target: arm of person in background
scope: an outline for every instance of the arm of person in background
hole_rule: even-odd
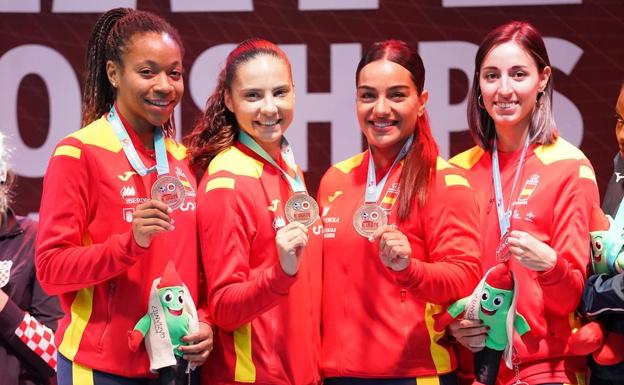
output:
[[[0,289],[0,332],[2,339],[13,351],[21,362],[36,371],[37,375],[43,379],[50,378],[56,371],[56,346],[54,342],[54,331],[57,326],[57,322],[62,316],[58,300],[55,296],[50,296],[43,292],[39,284],[35,280],[33,288],[31,308],[26,311],[20,308],[5,292]]]

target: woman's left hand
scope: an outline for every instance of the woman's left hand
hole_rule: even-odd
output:
[[[370,238],[371,241],[379,241],[379,245],[380,257],[384,265],[395,271],[401,271],[407,268],[410,263],[411,251],[411,247],[406,236],[394,226],[390,225],[386,225],[377,229]]]
[[[200,366],[205,362],[213,348],[213,332],[212,327],[208,324],[203,322],[199,322],[199,330],[195,333],[182,337],[182,341],[190,343],[187,345],[180,345],[179,350],[184,353],[184,358],[188,361]]]
[[[538,240],[528,233],[523,231],[513,230],[507,239],[510,253],[525,267],[531,270],[538,271],[545,271],[549,270],[555,266],[557,258],[556,252],[548,245]]]

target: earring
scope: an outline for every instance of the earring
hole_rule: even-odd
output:
[[[478,103],[477,102],[478,106],[482,109],[485,109],[484,102],[483,104],[482,94],[479,94],[477,101]]]

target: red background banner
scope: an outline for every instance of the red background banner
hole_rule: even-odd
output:
[[[465,7],[450,6],[462,0],[362,0],[326,1],[318,0],[240,1],[254,10],[234,11],[237,1],[231,0],[228,11],[180,11],[183,1],[138,1],[134,2],[137,8],[158,12],[179,29],[185,44],[186,92],[182,101],[179,128],[186,135],[215,80],[207,75],[220,66],[229,45],[253,36],[262,37],[288,47],[287,52],[293,61],[297,98],[296,115],[301,123],[290,128],[297,138],[295,152],[303,157],[308,183],[314,193],[324,171],[341,156],[351,154],[361,147],[352,100],[355,95],[352,64],[359,60],[359,51],[374,41],[390,38],[403,39],[417,47],[427,66],[426,87],[432,96],[429,110],[437,139],[445,141],[443,155],[453,155],[472,145],[465,123],[465,98],[471,81],[474,53],[482,37],[493,27],[513,19],[531,21],[547,39],[554,72],[556,95],[555,114],[564,136],[571,136],[593,163],[602,193],[612,170],[612,160],[617,150],[614,134],[614,107],[624,75],[624,4],[620,1],[567,1],[574,4],[542,4],[556,1],[531,1],[539,5],[495,6]],[[15,151],[12,158],[13,168],[20,174],[14,207],[22,214],[38,211],[43,173],[52,147],[58,139],[79,128],[78,84],[82,85],[86,41],[99,12],[68,12],[60,6],[71,1],[20,1],[15,3],[40,5],[38,11],[18,12],[0,9],[0,83],[2,87],[2,131],[9,134]],[[308,10],[315,4],[330,3],[352,9]],[[128,1],[107,1],[115,6]],[[227,7],[228,2],[212,0]]]

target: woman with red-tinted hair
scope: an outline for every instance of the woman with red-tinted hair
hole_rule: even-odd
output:
[[[476,146],[454,157],[450,162],[465,169],[466,175],[475,188],[475,196],[481,212],[481,261],[484,272],[500,261],[507,261],[517,283],[517,310],[527,321],[530,331],[521,337],[514,332],[509,368],[504,363],[500,365],[497,384],[512,384],[521,381],[530,384],[585,384],[586,356],[577,356],[569,342],[576,327],[574,314],[582,294],[589,257],[589,217],[592,206],[598,205],[598,193],[592,166],[582,152],[559,136],[551,109],[553,88],[552,71],[543,39],[534,26],[521,22],[510,22],[491,31],[480,45],[475,60],[475,72],[468,104],[468,121]],[[488,330],[478,321],[464,319],[451,325],[450,332],[463,345],[474,352],[483,351]],[[492,370],[476,374],[480,382],[492,383],[495,379],[487,375]]]
[[[198,191],[198,224],[202,256],[206,270],[210,313],[218,330],[212,358],[202,370],[202,381],[206,384],[256,383],[261,384],[313,384],[321,382],[318,371],[321,267],[321,241],[322,227],[316,202],[307,194],[301,171],[296,164],[292,151],[284,135],[293,119],[294,93],[290,63],[283,51],[273,43],[259,39],[250,39],[239,44],[229,55],[215,90],[189,139],[189,147],[193,164],[202,177]]]
[[[433,329],[434,315],[444,310],[440,304],[447,304],[467,295],[476,284],[480,275],[477,212],[470,186],[459,170],[441,159],[430,129],[425,107],[429,94],[424,88],[425,68],[417,52],[402,41],[390,40],[373,44],[365,53],[358,65],[356,75],[357,94],[356,111],[360,127],[368,142],[368,150],[331,167],[322,179],[318,195],[324,224],[323,259],[322,369],[325,384],[456,384],[454,349]]]

